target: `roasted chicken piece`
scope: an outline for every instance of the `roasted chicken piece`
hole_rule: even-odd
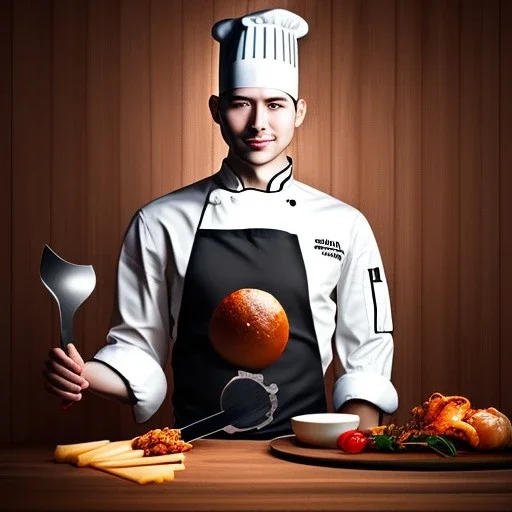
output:
[[[144,449],[144,456],[160,455],[164,455],[172,453],[179,453],[187,451],[191,449],[192,445],[186,442],[181,439],[181,434],[179,429],[173,429],[166,427],[164,428],[151,430],[144,434],[135,438],[132,443],[132,449]]]
[[[472,409],[470,401],[462,396],[445,396],[440,393],[435,393],[422,405],[412,408],[412,420],[402,427],[389,426],[385,431],[393,432],[399,442],[404,442],[416,435],[443,435],[459,439],[466,442],[474,448],[480,450],[497,450],[512,446],[512,426],[510,421],[503,413],[492,407],[485,409]],[[377,433],[377,428],[373,430]]]
[[[429,399],[420,406],[413,408],[412,413],[413,417],[413,421],[423,433],[433,435],[445,435],[457,438],[469,443],[472,447],[477,447],[479,443],[479,438],[475,428],[471,425],[464,421],[471,409],[470,401],[466,398],[461,396],[450,396],[446,397],[439,393],[434,393]]]

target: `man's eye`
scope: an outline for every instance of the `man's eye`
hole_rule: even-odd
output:
[[[250,105],[249,104],[248,102],[233,102],[232,104],[231,102],[231,107],[234,108],[242,108]]]
[[[283,107],[281,104],[277,103],[271,103],[267,105],[270,109],[275,110],[279,109]]]

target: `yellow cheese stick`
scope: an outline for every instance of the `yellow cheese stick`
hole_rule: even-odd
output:
[[[173,464],[174,471],[178,471],[185,470],[185,464],[182,462],[178,463]]]
[[[157,483],[174,480],[174,467],[177,464],[159,464],[161,465],[115,468],[106,468],[98,467],[100,470],[114,475],[140,484]]]
[[[116,467],[131,467],[149,465],[155,465],[167,463],[176,463],[185,461],[185,457],[181,452],[176,454],[170,454],[157,456],[153,456],[133,458],[120,458],[118,457],[110,459],[104,459],[92,462],[91,465],[101,468]]]
[[[144,457],[144,450],[133,450],[129,451],[123,452],[108,458],[109,459],[100,459],[101,461],[108,460],[115,460],[138,459]]]
[[[76,462],[77,466],[85,466],[99,460],[111,458],[123,453],[132,451],[132,440],[124,440],[122,441],[117,441],[109,443],[108,445],[102,446],[96,449],[82,454],[77,457]]]
[[[72,444],[62,445],[57,445],[54,454],[55,460],[59,462],[73,462],[79,455],[106,445],[111,441],[107,440],[99,440],[101,441],[96,441]]]

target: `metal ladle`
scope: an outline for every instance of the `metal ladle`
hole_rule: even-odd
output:
[[[60,316],[60,338],[61,348],[65,351],[67,345],[73,342],[73,316],[82,303],[90,296],[96,285],[96,276],[92,265],[79,265],[71,263],[63,259],[46,244],[41,257],[40,270],[40,276],[43,283],[57,302]],[[65,401],[63,405],[63,410],[73,403]]]

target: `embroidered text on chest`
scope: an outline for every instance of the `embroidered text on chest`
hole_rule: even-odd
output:
[[[337,241],[327,239],[323,239],[317,238],[315,240],[315,244],[314,249],[321,251],[322,255],[335,258],[340,260],[345,253],[341,248],[340,243]]]

